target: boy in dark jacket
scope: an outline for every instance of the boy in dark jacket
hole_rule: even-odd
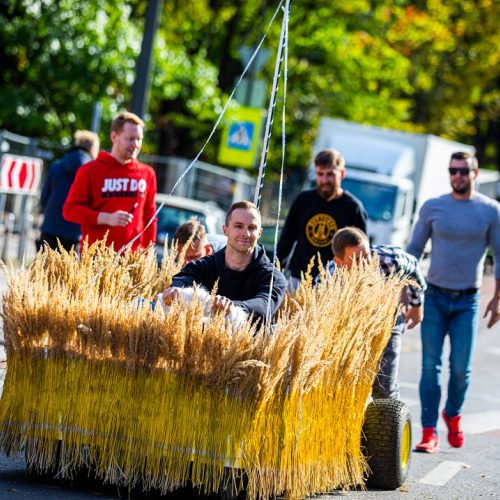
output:
[[[62,215],[62,209],[77,171],[82,165],[94,159],[97,155],[99,148],[99,137],[93,132],[79,129],[74,135],[74,145],[63,157],[51,164],[41,194],[40,203],[44,213],[44,219],[41,229],[41,237],[36,241],[38,251],[44,243],[53,249],[58,249],[58,240],[67,251],[78,245],[80,237],[80,225],[65,220]]]

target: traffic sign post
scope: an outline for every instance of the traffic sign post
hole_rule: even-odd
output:
[[[0,167],[0,207],[4,209],[7,195],[14,195],[14,199],[21,202],[20,211],[18,220],[19,242],[17,252],[17,256],[19,261],[23,260],[25,256],[26,245],[28,236],[32,229],[32,217],[30,213],[33,196],[39,196],[43,164],[43,159],[28,156],[9,154],[3,154],[1,158]],[[9,222],[6,234],[4,236],[4,244],[2,255],[5,261],[8,249],[8,237],[13,232],[15,220],[15,216],[10,214],[11,218]]]
[[[218,158],[220,163],[241,167],[252,168],[255,166],[256,157],[261,136],[262,124],[265,113],[264,109],[245,107],[241,106],[231,114],[229,121],[223,132]]]
[[[39,193],[39,189],[42,175],[43,159],[19,155],[5,154],[2,157],[0,167],[0,192],[19,194],[35,195]]]

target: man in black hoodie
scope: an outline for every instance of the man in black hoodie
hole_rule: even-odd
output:
[[[40,203],[44,213],[44,219],[41,229],[41,235],[36,243],[38,251],[44,243],[53,249],[58,249],[58,239],[64,249],[69,250],[78,245],[81,233],[80,225],[65,220],[62,215],[62,208],[78,169],[84,164],[96,158],[99,148],[99,138],[93,131],[79,130],[74,133],[74,145],[63,157],[51,164],[45,180],[41,194]]]
[[[275,268],[266,255],[264,249],[256,244],[262,232],[260,212],[252,202],[240,201],[232,205],[228,210],[223,230],[227,238],[227,246],[212,255],[190,262],[173,278],[172,285],[163,292],[163,301],[169,306],[178,295],[178,288],[192,287],[194,283],[202,286],[211,291],[218,279],[217,294],[212,306],[213,311],[223,310],[227,313],[235,306],[240,306],[257,321],[265,320],[268,307],[269,294],[272,281],[270,301],[270,313],[273,317],[284,298],[286,287],[286,280],[283,274]]]

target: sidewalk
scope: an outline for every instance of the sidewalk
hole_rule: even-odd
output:
[[[20,263],[19,254],[20,234],[8,234],[8,245],[4,261],[8,266],[11,261],[15,263]],[[24,255],[25,260],[29,261],[36,255],[35,239],[33,236],[34,232],[32,231],[30,237],[27,238],[25,242]],[[0,234],[0,259],[2,259],[2,255],[4,251],[5,234]]]

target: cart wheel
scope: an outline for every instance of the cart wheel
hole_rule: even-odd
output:
[[[393,490],[403,485],[408,475],[411,456],[411,415],[407,406],[402,401],[387,399],[378,399],[373,401],[368,405],[363,426],[362,447],[363,452],[367,459],[371,471],[367,479],[367,486],[383,489]]]

